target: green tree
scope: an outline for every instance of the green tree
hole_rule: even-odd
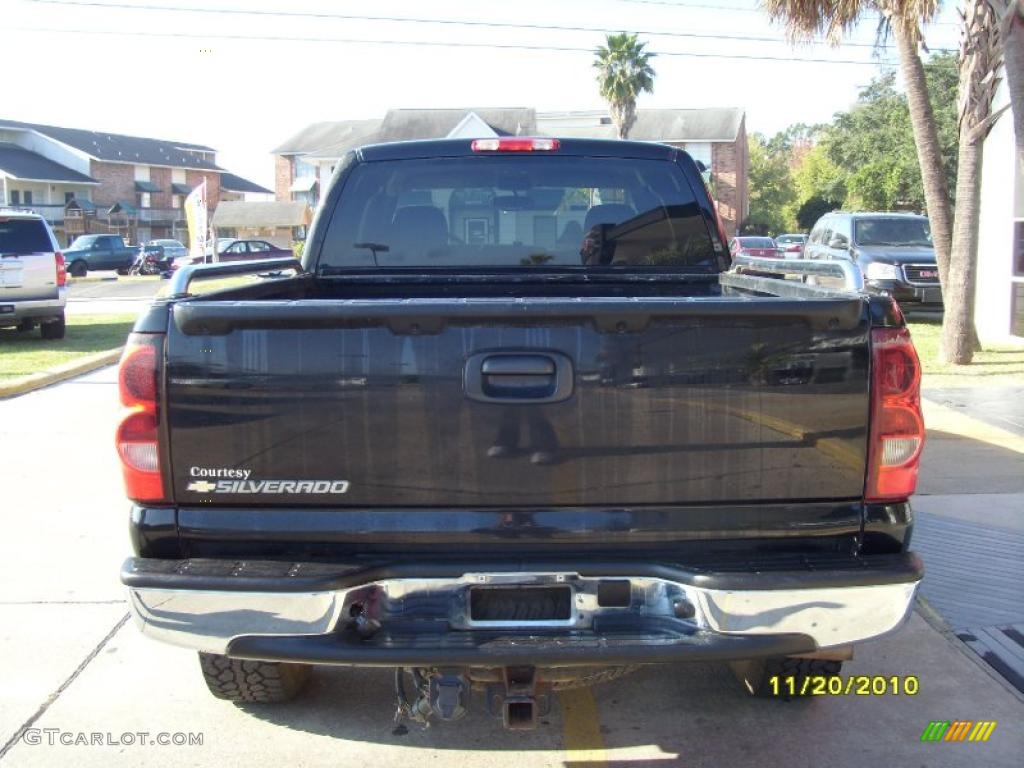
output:
[[[939,145],[938,131],[923,64],[919,51],[922,44],[921,25],[933,19],[938,9],[939,0],[762,0],[771,19],[784,23],[792,39],[812,39],[823,32],[831,42],[837,43],[860,22],[864,15],[874,13],[879,16],[881,36],[891,34],[895,40],[906,90],[906,94],[918,162],[942,283],[946,285],[952,234],[952,208],[947,175]],[[880,176],[877,170],[869,175],[877,180],[882,177],[891,189],[899,188],[906,180],[893,169]]]
[[[756,133],[751,135],[748,142],[749,152],[749,214],[742,227],[744,232],[760,234],[778,234],[791,228],[787,210],[797,198],[789,166],[789,156],[787,152],[770,149],[771,141]]]
[[[841,207],[834,202],[818,195],[814,195],[803,202],[797,209],[795,215],[798,228],[805,231],[809,231],[820,218],[831,211]]]
[[[797,196],[800,205],[814,197],[830,201],[837,207],[841,206],[846,198],[846,174],[829,156],[826,145],[819,140],[802,158],[792,172]]]
[[[799,203],[816,194],[851,208],[893,209],[898,208],[921,210],[927,206],[906,96],[895,89],[895,73],[887,72],[878,76],[860,93],[856,102],[850,110],[836,114],[832,123],[819,130],[819,142],[795,171]],[[923,66],[932,93],[933,111],[948,185],[955,186],[957,145],[956,60],[952,54],[935,55]]]
[[[594,66],[598,71],[597,78],[601,97],[608,103],[611,116],[620,139],[626,139],[636,120],[636,99],[642,93],[653,93],[655,72],[650,63],[655,54],[644,51],[646,43],[639,43],[637,36],[624,33],[606,35],[606,46],[599,47],[595,52]]]

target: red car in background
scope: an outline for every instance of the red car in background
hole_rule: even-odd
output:
[[[294,255],[290,249],[285,249],[263,240],[249,239],[229,239],[219,238],[217,242],[218,257],[210,260],[208,252],[206,260],[220,262],[267,259]],[[172,272],[182,266],[203,263],[203,259],[186,254],[173,262],[170,269]]]
[[[730,254],[734,256],[742,254],[743,255],[757,257],[770,257],[777,258],[778,254],[777,247],[774,241],[768,237],[754,236],[742,236],[733,238],[730,244]]]

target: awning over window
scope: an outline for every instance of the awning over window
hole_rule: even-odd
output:
[[[296,178],[290,187],[290,192],[309,192],[317,183],[317,179],[313,176]]]
[[[72,209],[79,209],[86,212],[93,213],[97,210],[95,205],[90,201],[86,199],[73,198],[65,204],[65,210]]]
[[[136,206],[126,201],[118,201],[108,209],[108,215],[120,214],[124,216],[128,217],[137,216],[138,210]]]
[[[191,193],[192,189],[186,184],[172,183],[172,193],[186,196]]]
[[[155,184],[149,181],[143,181],[135,180],[135,189],[137,192],[148,193],[155,193],[160,191],[160,188]]]

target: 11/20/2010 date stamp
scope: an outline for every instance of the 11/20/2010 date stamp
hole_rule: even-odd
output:
[[[818,676],[771,676],[768,681],[772,696],[804,696],[847,695],[870,696],[897,695],[915,696],[919,691],[919,678],[914,675],[894,675],[890,676],[874,675],[833,676],[822,675]]]

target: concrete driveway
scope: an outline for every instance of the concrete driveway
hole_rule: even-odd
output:
[[[1023,702],[958,643],[916,614],[901,632],[864,646],[844,671],[852,674],[919,677],[921,691],[915,696],[837,696],[790,702],[747,699],[725,665],[705,664],[647,668],[617,682],[561,695],[536,732],[507,733],[477,705],[467,720],[426,730],[394,727],[391,676],[386,672],[319,668],[308,696],[292,705],[275,708],[240,707],[212,699],[205,690],[194,654],[148,641],[128,621],[116,569],[129,550],[119,472],[111,441],[117,410],[114,371],[109,369],[0,403],[0,445],[4,446],[0,507],[5,525],[0,575],[0,766],[61,765],[324,765],[637,766],[963,766],[1018,766],[1024,749]],[[932,720],[995,720],[998,724],[987,743],[921,743],[921,733]],[[202,734],[202,745],[151,745],[160,733]],[[60,740],[93,739],[114,744],[61,745]]]

